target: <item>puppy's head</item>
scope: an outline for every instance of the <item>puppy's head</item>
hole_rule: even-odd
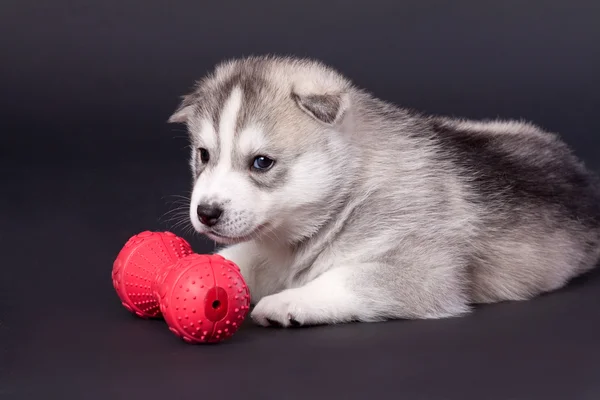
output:
[[[345,140],[343,133],[350,111],[349,82],[337,73],[317,62],[285,58],[255,57],[231,61],[220,65],[213,72],[197,83],[195,89],[185,97],[169,121],[187,124],[192,149],[190,163],[194,181],[190,207],[191,222],[197,231],[220,243],[228,244],[259,238],[277,239],[291,242],[310,235],[326,217],[326,212],[321,209],[327,206],[342,183]]]

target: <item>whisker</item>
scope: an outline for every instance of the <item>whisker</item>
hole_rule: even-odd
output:
[[[191,200],[191,198],[187,196],[176,194],[175,195],[171,195],[163,196],[164,197],[173,197],[182,199],[187,200]]]
[[[184,216],[182,215],[188,216],[188,209],[186,208],[177,208],[166,211],[163,215],[163,217],[166,216],[177,215]]]
[[[279,241],[279,237],[278,237],[276,232],[273,228],[269,227],[266,227],[268,228],[264,231],[266,236],[271,240],[276,241],[276,242]]]

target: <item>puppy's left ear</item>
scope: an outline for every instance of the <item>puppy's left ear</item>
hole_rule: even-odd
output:
[[[349,106],[349,99],[347,93],[342,92],[329,94],[316,94],[300,95],[293,91],[292,97],[298,106],[309,115],[319,121],[328,125],[334,125],[341,121],[345,114]]]
[[[183,123],[187,122],[193,111],[195,97],[191,94],[187,94],[189,95],[184,96],[180,104],[174,113],[170,117],[168,120],[169,123]]]

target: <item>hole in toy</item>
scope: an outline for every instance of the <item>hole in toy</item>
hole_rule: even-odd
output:
[[[212,305],[213,309],[217,309],[221,306],[221,302],[218,300],[216,300],[212,302]]]

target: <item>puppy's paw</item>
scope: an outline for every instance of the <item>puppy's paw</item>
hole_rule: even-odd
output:
[[[286,327],[296,327],[314,323],[318,318],[313,308],[304,297],[301,289],[289,289],[282,292],[262,298],[255,307],[251,314],[252,320],[259,325],[263,326]]]

